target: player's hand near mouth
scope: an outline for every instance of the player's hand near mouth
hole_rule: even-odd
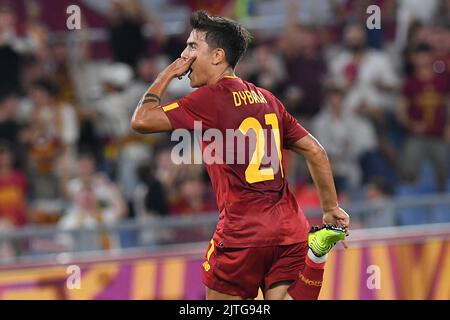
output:
[[[197,56],[193,56],[189,58],[184,58],[182,57],[177,59],[167,67],[166,68],[163,72],[164,74],[168,74],[171,78],[175,78],[176,77],[180,79],[187,74],[190,70],[192,64],[195,60]]]
[[[131,122],[133,129],[141,133],[160,132],[168,131],[172,129],[171,125],[165,113],[161,108],[161,98],[164,94],[169,84],[173,78],[177,77],[180,79],[189,72],[191,66],[197,57],[194,55],[188,58],[183,57],[177,59],[163,70],[158,76],[154,82],[150,87],[139,103],[136,109]]]

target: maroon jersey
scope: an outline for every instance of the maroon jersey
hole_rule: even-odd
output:
[[[411,120],[420,121],[425,121],[427,126],[426,130],[426,134],[442,138],[444,137],[444,132],[446,124],[446,100],[450,92],[450,82],[447,74],[436,74],[428,81],[420,80],[417,76],[413,75],[407,78],[404,84],[403,90],[403,94],[406,98],[408,103],[408,114]]]
[[[287,112],[281,102],[269,92],[237,77],[225,77],[215,84],[202,87],[177,101],[163,108],[174,129],[182,128],[193,130],[195,121],[202,121],[202,129],[206,134],[211,128],[221,132],[226,141],[222,147],[215,148],[214,155],[224,159],[210,164],[204,161],[214,189],[219,210],[219,220],[214,238],[217,244],[227,247],[253,247],[291,244],[306,241],[309,228],[309,224],[290,190],[282,168],[281,148],[306,136],[308,132]],[[236,132],[236,137],[232,143],[225,138],[231,132]],[[212,145],[212,141],[202,141],[203,151]],[[242,149],[237,142],[240,138],[244,138],[246,148]]]

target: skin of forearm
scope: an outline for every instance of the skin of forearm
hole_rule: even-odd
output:
[[[314,154],[314,156],[306,157],[308,167],[317,190],[321,203],[322,210],[326,212],[336,208],[338,205],[338,201],[331,166],[325,151],[319,151]]]
[[[322,209],[324,213],[331,211],[338,207],[338,203],[331,165],[329,161],[327,153],[321,144],[311,134],[305,137],[292,144],[287,145],[287,148],[304,157],[306,161],[320,199]]]
[[[153,132],[159,128],[154,128],[150,130],[146,127],[152,118],[151,110],[157,108],[161,107],[161,98],[165,93],[169,84],[173,78],[173,76],[167,73],[163,72],[158,76],[153,83],[146,92],[141,100],[138,104],[132,118],[132,128],[142,133],[148,133]]]

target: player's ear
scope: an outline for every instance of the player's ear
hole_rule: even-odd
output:
[[[217,48],[213,50],[213,59],[212,61],[214,65],[217,65],[225,61],[225,53],[223,49],[221,48]]]

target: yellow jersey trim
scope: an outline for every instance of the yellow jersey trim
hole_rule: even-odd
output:
[[[165,112],[175,109],[179,107],[179,105],[176,101],[175,103],[170,104],[162,108]]]

